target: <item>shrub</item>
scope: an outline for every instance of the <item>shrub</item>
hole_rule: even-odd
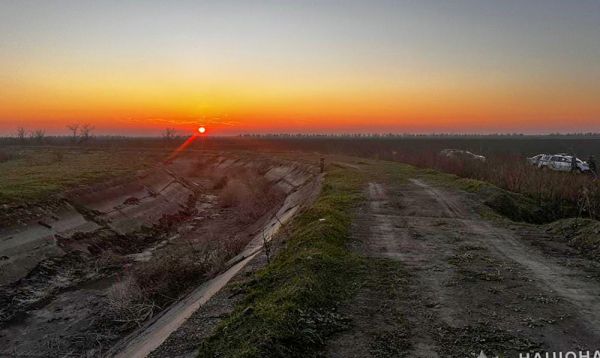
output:
[[[247,236],[236,236],[222,240],[215,240],[209,232],[202,239],[194,241],[188,240],[183,240],[170,247],[166,248],[164,252],[147,262],[140,263],[124,275],[122,279],[111,287],[107,296],[107,317],[114,322],[122,325],[121,329],[128,330],[140,325],[159,311],[174,301],[191,288],[222,270],[228,260],[236,254],[247,244],[248,240]]]
[[[248,223],[257,219],[266,213],[273,205],[273,203],[283,198],[283,194],[273,187],[262,177],[258,177],[250,183],[237,179],[232,179],[228,180],[219,195],[219,202],[222,207],[231,208],[237,211],[239,222]]]
[[[484,203],[499,213],[509,218],[514,221],[523,221],[533,223],[541,223],[549,221],[549,219],[540,207],[531,199],[519,194],[509,192],[493,193]]]
[[[153,303],[149,302],[145,298],[140,287],[133,277],[129,276],[115,284],[108,290],[107,299],[107,304],[108,308],[107,313],[110,318],[115,322],[123,324],[123,328],[127,329],[141,326],[143,322],[154,314],[156,307]]]

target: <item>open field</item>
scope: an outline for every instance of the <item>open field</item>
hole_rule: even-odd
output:
[[[593,135],[579,136],[496,136],[463,137],[459,136],[355,137],[285,137],[206,138],[193,144],[187,150],[225,150],[275,152],[300,151],[310,153],[336,154],[394,161],[411,164],[421,168],[430,168],[467,178],[485,181],[512,192],[521,193],[535,201],[543,210],[537,221],[550,221],[560,218],[580,215],[596,218],[600,215],[600,208],[595,203],[600,202],[600,188],[589,176],[542,172],[526,164],[525,157],[541,153],[574,153],[584,160],[591,156],[600,157],[600,138]],[[1,180],[0,200],[5,202],[17,200],[20,196],[29,200],[41,197],[77,184],[114,176],[126,175],[143,168],[172,152],[184,139],[180,138],[172,141],[144,138],[134,139],[116,138],[101,138],[83,147],[74,147],[68,139],[49,138],[47,145],[37,146],[30,144],[25,147],[16,146],[17,142],[9,138],[4,140],[5,145],[0,147],[4,160],[0,159]],[[455,148],[468,150],[487,156],[487,163],[467,163],[448,160],[438,155],[439,151],[446,148]],[[592,204],[582,207],[583,200]]]
[[[0,148],[3,158],[0,162],[0,204],[17,203],[29,203],[43,199],[77,185],[96,182],[113,177],[131,176],[138,170],[146,169],[164,157],[164,153],[153,151],[141,151],[121,149],[99,148],[39,147],[16,147],[12,146]]]
[[[478,166],[438,159],[437,149],[449,146],[470,149],[481,139],[459,139],[464,146],[441,139],[330,139],[310,138],[296,139],[218,138],[195,143],[173,161],[163,162],[180,142],[166,144],[162,141],[100,142],[82,149],[61,143],[50,146],[4,146],[2,197],[0,236],[0,356],[103,356],[300,357],[470,357],[483,351],[511,358],[522,352],[597,349],[600,344],[600,230],[593,211],[578,208],[582,189],[598,185],[587,176],[565,173],[545,173],[521,164],[526,152],[515,153],[514,138],[481,150],[490,160]],[[558,185],[552,194],[528,189]],[[325,158],[325,176],[319,175],[319,158]],[[585,147],[595,152],[595,138]],[[505,179],[520,173],[512,182]]]

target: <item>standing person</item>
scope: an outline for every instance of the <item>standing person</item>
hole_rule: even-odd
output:
[[[588,160],[588,163],[590,171],[595,180],[596,178],[597,180],[597,167],[594,156],[592,155],[591,154]]]
[[[575,155],[572,155],[571,158],[571,172],[576,172],[578,169],[577,164],[577,160]]]

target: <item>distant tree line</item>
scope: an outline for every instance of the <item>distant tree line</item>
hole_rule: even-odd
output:
[[[247,138],[342,138],[346,139],[351,138],[418,138],[560,138],[574,138],[578,137],[593,138],[591,137],[600,138],[600,133],[596,132],[587,132],[583,133],[560,133],[538,134],[510,133],[476,134],[478,133],[432,133],[424,134],[402,133],[337,133],[329,134],[307,133],[255,133],[239,134],[238,137]]]
[[[70,140],[74,143],[84,143],[89,141],[92,137],[92,133],[95,128],[93,125],[87,123],[85,124],[70,124],[66,126],[69,131],[70,135],[69,134]],[[18,127],[16,131],[16,139],[22,143],[28,142],[35,143],[45,143],[48,137],[44,129],[40,129],[28,130],[23,127]]]
[[[13,135],[4,136],[0,136],[0,144],[53,145],[68,145],[89,143],[93,141],[94,145],[107,145],[118,142],[138,143],[147,143],[155,146],[157,141],[161,141],[169,147],[177,145],[188,137],[188,135],[182,135],[176,128],[168,127],[162,130],[159,135],[149,136],[106,135],[94,135],[95,128],[92,124],[86,123],[72,123],[65,126],[67,132],[61,135],[50,135],[43,129],[29,129],[19,125]]]
[[[43,142],[46,136],[46,134],[45,130],[41,129],[39,129],[28,131],[24,128],[20,126],[17,130],[16,136],[17,138],[20,142],[24,142],[28,140],[36,142],[41,143]]]

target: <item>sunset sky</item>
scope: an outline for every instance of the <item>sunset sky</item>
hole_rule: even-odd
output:
[[[0,134],[12,134],[19,125],[28,129],[45,128],[51,134],[66,133],[65,125],[75,122],[94,124],[97,134],[157,135],[164,127],[175,127],[183,132],[204,124],[212,134],[233,134],[249,132],[523,132],[530,133],[600,131],[600,1],[596,0],[364,1],[172,1],[0,0]]]

